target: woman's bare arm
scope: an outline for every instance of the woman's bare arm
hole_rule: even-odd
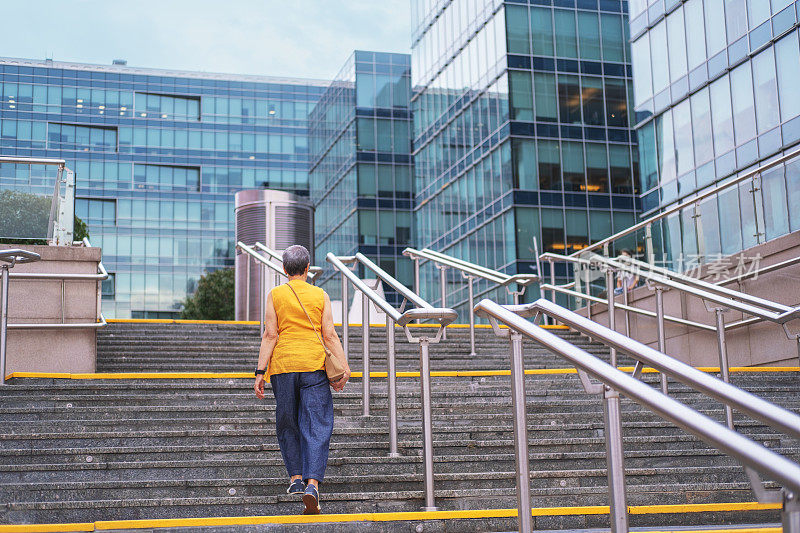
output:
[[[265,316],[265,328],[261,343],[257,369],[267,370],[274,349],[278,340],[277,318],[271,293],[268,295]],[[254,388],[256,395],[259,399],[263,399],[264,395],[264,375],[257,375]]]

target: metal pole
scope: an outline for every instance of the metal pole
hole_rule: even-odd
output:
[[[422,400],[423,458],[424,467],[425,501],[424,511],[436,511],[434,492],[433,465],[432,430],[431,411],[431,391],[429,357],[429,339],[425,338],[420,338],[420,349],[421,396]]]
[[[414,257],[412,259],[414,263],[414,280],[415,286],[414,284],[415,290],[417,295],[422,296],[421,292],[420,281],[420,267],[418,258]]]
[[[645,235],[646,255],[647,261],[651,266],[655,265],[655,257],[653,243],[652,227],[652,223],[645,225]]]
[[[615,275],[612,269],[608,268],[606,271],[606,291],[608,303],[609,328],[615,331],[615,296],[614,292],[615,288]],[[617,356],[616,349],[612,347],[610,350],[610,363],[613,367],[617,367]]]
[[[395,342],[394,321],[387,315],[386,321],[387,323],[387,347],[388,369],[388,395],[389,417],[389,431],[390,457],[399,457],[397,436],[398,432],[397,419],[396,377]]]
[[[796,493],[787,492],[787,489],[783,489],[783,504],[781,514],[783,533],[800,533],[800,502]]]
[[[476,356],[475,343],[475,328],[474,305],[474,289],[473,284],[474,278],[471,276],[467,276],[468,284],[469,308],[470,332],[470,356]]]
[[[61,324],[65,323],[65,280],[62,279],[60,284],[61,294]]]
[[[553,260],[549,260],[549,269],[550,285],[553,286],[555,285],[555,279],[554,264]],[[556,304],[556,293],[555,289],[551,289],[551,301]],[[555,319],[551,317],[548,317],[548,322],[553,325],[555,324]]]
[[[663,353],[666,353],[665,340],[665,322],[664,315],[663,292],[663,287],[658,286],[655,288],[656,292],[656,308],[657,318],[658,340],[658,350]],[[668,394],[668,387],[667,376],[662,372],[660,377],[661,379],[661,389],[663,394]]]
[[[440,271],[440,279],[441,307],[444,308],[446,307],[446,266],[437,265]],[[443,341],[447,339],[447,333],[446,328],[444,328],[442,336]]]
[[[629,303],[627,280],[627,276],[623,276],[623,303],[626,307],[623,312],[624,312],[624,316],[626,336],[630,337],[630,319],[627,307]]]
[[[520,533],[531,533],[532,529],[529,458],[526,413],[526,397],[524,379],[524,364],[522,342],[522,335],[513,330],[510,335],[511,355],[511,372],[512,406],[514,414],[514,427],[517,503]]]
[[[266,294],[265,290],[266,286],[266,277],[265,266],[261,263],[259,263],[259,276],[260,282],[259,293],[260,327],[261,335],[263,336],[265,329],[265,302]]]
[[[604,415],[607,458],[607,469],[612,533],[627,533],[629,529],[627,512],[622,431],[619,393],[604,384]]]
[[[9,274],[9,266],[5,264],[0,266],[1,271],[0,290],[2,290],[2,294],[0,297],[0,386],[5,385],[6,375],[6,361],[7,339],[8,300]]]
[[[250,290],[251,282],[250,275],[251,258],[249,254],[244,254],[246,257],[246,266],[247,264],[246,273],[246,305],[245,320],[250,321]]]
[[[584,267],[585,274],[586,280],[585,278],[586,291],[586,295],[591,296],[590,270],[589,266]],[[587,318],[591,320],[592,318],[592,301],[587,298]]]
[[[721,308],[715,308],[717,329],[720,369],[722,378],[725,383],[730,383],[728,360],[726,346],[725,335],[724,318],[723,314],[725,310]],[[725,404],[725,408],[726,422],[728,427],[733,430],[734,428],[732,409],[729,404]]]
[[[369,300],[366,294],[362,292],[362,365],[363,369],[362,388],[363,417],[370,416],[370,382],[369,359]]]
[[[346,359],[349,361],[349,312],[348,305],[349,301],[348,288],[348,280],[342,272],[341,277],[342,303],[342,308],[341,312],[342,318],[343,340],[343,348]]]

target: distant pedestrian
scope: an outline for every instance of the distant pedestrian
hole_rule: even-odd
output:
[[[637,285],[639,281],[639,275],[633,272],[622,272],[617,278],[616,283],[616,287],[614,291],[614,295],[619,295],[626,291],[632,291]],[[628,249],[624,249],[620,251],[620,256],[625,256],[632,259],[632,252]]]
[[[257,398],[264,399],[264,382],[270,381],[276,401],[276,427],[280,449],[289,478],[288,494],[301,494],[305,507],[304,515],[321,513],[319,502],[319,484],[324,479],[333,427],[333,408],[331,388],[341,392],[351,375],[340,340],[335,330],[329,297],[322,289],[306,283],[311,257],[306,247],[294,245],[284,251],[282,258],[288,282],[271,290],[268,296],[265,317],[265,329],[261,344],[254,388]],[[322,342],[342,363],[346,371],[339,381],[330,382],[324,369],[326,355]]]

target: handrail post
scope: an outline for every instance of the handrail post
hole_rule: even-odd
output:
[[[9,274],[9,264],[0,265],[1,278],[0,287],[2,294],[0,298],[0,386],[5,385],[6,375],[7,328],[8,310]]]
[[[611,527],[611,533],[628,533],[629,527],[628,523],[624,469],[624,461],[619,392],[604,384],[603,388],[605,435],[607,454],[607,472],[609,488]]]
[[[415,256],[412,256],[412,260],[414,263],[414,284],[415,291],[418,296],[422,297],[421,291],[420,280],[420,265],[419,258]]]
[[[519,527],[519,533],[531,533],[532,529],[529,458],[526,409],[526,398],[524,378],[524,363],[521,333],[511,330],[510,334],[512,406],[514,417],[514,430],[517,500]]]
[[[398,444],[397,407],[396,378],[395,336],[395,324],[393,319],[387,315],[386,320],[387,347],[388,393],[389,421],[389,442],[390,446],[389,457],[399,457]]]
[[[250,321],[250,299],[251,273],[251,263],[252,259],[249,254],[245,253],[246,261],[246,283],[245,316],[245,321]]]
[[[344,274],[341,273],[342,308],[341,311],[343,335],[343,349],[346,360],[349,360],[349,312],[348,305],[349,301],[348,288],[348,282]]]
[[[724,383],[730,383],[729,366],[726,347],[724,317],[723,314],[726,310],[723,308],[718,307],[714,309],[716,316],[716,324],[718,343],[720,370]],[[726,422],[729,429],[734,429],[733,417],[732,412],[732,408],[726,402],[725,407]]]
[[[475,328],[474,305],[474,288],[473,286],[474,276],[466,276],[468,283],[469,310],[470,338],[470,356],[476,356],[475,343]]]
[[[623,277],[623,303],[625,307],[623,311],[624,315],[625,327],[625,332],[626,336],[630,337],[630,319],[627,307],[628,307],[629,303],[628,285],[627,276]]]
[[[362,376],[362,397],[363,411],[362,415],[365,417],[370,416],[370,387],[369,334],[369,299],[366,293],[362,293],[362,365],[363,369]]]
[[[259,268],[259,307],[260,331],[262,336],[264,335],[265,327],[266,287],[266,269],[264,265],[260,263]]]
[[[652,227],[652,223],[650,223],[645,226],[645,245],[647,261],[650,265],[655,265],[655,258],[653,242]]]
[[[800,533],[800,500],[797,494],[789,491],[787,489],[783,489],[783,498],[781,514],[783,533]]]
[[[664,316],[663,287],[659,286],[655,286],[656,296],[656,307],[657,319],[658,341],[658,350],[662,353],[666,353],[665,338],[665,320]],[[667,376],[662,372],[660,376],[662,393],[668,394],[668,387]]]
[[[550,285],[555,287],[555,280],[554,261],[551,259],[548,260],[549,266],[549,271]],[[556,290],[551,288],[551,302],[555,304],[556,302]],[[547,317],[549,323],[554,325],[556,320],[551,317]]]
[[[608,302],[609,328],[612,330],[616,331],[615,324],[615,275],[614,270],[610,268],[606,268],[606,293]],[[616,349],[612,347],[610,350],[610,363],[613,367],[617,367],[617,354]]]
[[[440,271],[440,289],[441,303],[440,307],[445,308],[446,306],[446,274],[447,266],[437,264],[436,266]],[[442,337],[443,341],[447,339],[447,335],[446,328],[443,328]]]
[[[430,376],[429,345],[430,339],[421,337],[419,341],[420,349],[420,373],[422,408],[423,458],[424,468],[425,502],[424,511],[436,511],[434,492],[432,431],[431,385]]]

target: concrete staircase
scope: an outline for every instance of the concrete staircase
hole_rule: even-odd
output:
[[[256,400],[250,379],[80,379],[16,378],[0,394],[0,523],[92,522],[97,520],[298,514],[303,504],[285,493],[286,479],[274,431],[274,399]],[[388,458],[386,379],[373,378],[372,417],[361,418],[360,379],[356,379],[334,399],[336,419],[327,479],[321,490],[324,513],[418,511],[422,504],[421,420],[418,378],[398,379],[401,458]],[[444,510],[515,508],[513,437],[508,376],[477,377],[435,377],[432,381],[437,506]],[[608,504],[601,401],[584,393],[575,374],[535,374],[526,377],[533,505],[537,507],[604,505]],[[629,505],[672,504],[754,501],[742,469],[733,461],[634,404],[622,402]],[[250,371],[254,367],[259,341],[256,327],[113,324],[99,335],[99,371]],[[479,330],[478,357],[469,357],[467,330],[453,330],[448,340],[432,349],[432,370],[508,369],[507,343],[487,330]],[[778,510],[631,515],[631,526],[767,523],[778,522]],[[788,373],[733,373],[733,383],[795,411],[800,411],[800,374]],[[424,531],[508,531],[516,528],[515,518],[486,518],[424,524]],[[800,444],[739,416],[740,431],[795,459],[800,459]],[[538,529],[572,529],[608,526],[608,516],[600,515],[538,516]],[[673,383],[673,395],[721,421],[724,417],[721,405]],[[526,343],[526,368],[564,368],[565,362]],[[398,370],[418,370],[417,353],[397,331]],[[385,329],[371,336],[373,371],[385,370]],[[554,330],[595,353],[606,354],[606,350],[571,331]],[[401,526],[372,524],[363,531],[414,531],[415,522]],[[351,366],[360,371],[360,340],[356,334],[351,345]],[[281,526],[281,531],[308,531],[311,525]],[[657,387],[657,374],[646,374],[644,379]],[[343,527],[318,525],[316,531]]]

